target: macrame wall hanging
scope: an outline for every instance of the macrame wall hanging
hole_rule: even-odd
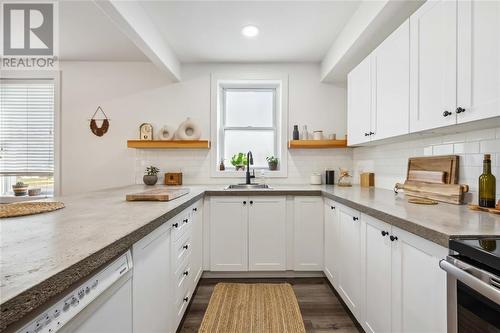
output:
[[[98,106],[98,107],[90,120],[90,128],[93,134],[100,137],[102,136],[108,131],[109,127],[109,119],[100,106]],[[96,116],[99,111],[103,114],[104,118],[96,118]],[[102,122],[101,126],[98,126],[97,121],[102,121]]]

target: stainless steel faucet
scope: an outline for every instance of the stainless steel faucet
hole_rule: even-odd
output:
[[[253,170],[253,174],[250,174],[250,165],[253,165],[253,158],[252,153],[250,150],[247,154],[247,158],[246,173],[246,183],[247,185],[251,184],[251,178],[255,178],[255,170]]]

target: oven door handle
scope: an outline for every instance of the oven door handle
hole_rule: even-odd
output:
[[[474,290],[497,304],[500,304],[500,290],[488,284],[469,273],[444,259],[439,262],[439,266],[445,271],[452,276]]]

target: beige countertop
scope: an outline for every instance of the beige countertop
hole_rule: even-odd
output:
[[[449,239],[465,236],[500,236],[500,215],[469,211],[467,207],[441,203],[434,206],[421,206],[407,203],[402,194],[396,196],[392,191],[372,188],[368,189],[358,187],[344,188],[333,186],[298,185],[290,186],[275,186],[270,190],[224,190],[225,185],[209,185],[187,186],[191,193],[169,202],[125,202],[125,194],[152,188],[139,185],[56,198],[65,203],[66,208],[55,212],[24,217],[1,219],[0,224],[0,273],[0,331],[55,296],[59,295],[74,283],[88,276],[103,265],[124,252],[134,243],[205,195],[322,195],[446,247]]]

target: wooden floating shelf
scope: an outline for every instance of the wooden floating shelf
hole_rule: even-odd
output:
[[[176,141],[168,140],[127,140],[127,148],[148,149],[210,149],[210,142],[207,140],[182,140]]]
[[[347,140],[343,140],[290,140],[288,145],[289,149],[318,149],[339,148],[347,148]]]

